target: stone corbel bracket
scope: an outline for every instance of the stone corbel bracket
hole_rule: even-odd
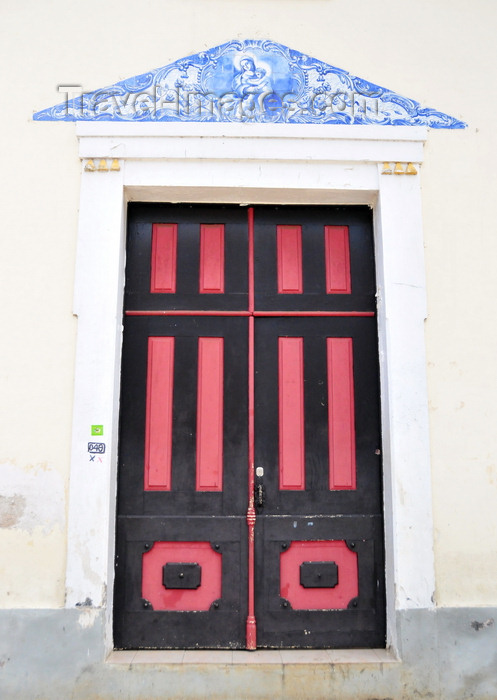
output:
[[[415,165],[410,162],[406,163],[398,162],[395,163],[385,162],[384,161],[381,175],[417,175],[418,171],[419,165]]]
[[[87,172],[103,172],[120,171],[121,169],[120,161],[117,159],[108,159],[91,158],[83,160],[84,164],[84,170]]]

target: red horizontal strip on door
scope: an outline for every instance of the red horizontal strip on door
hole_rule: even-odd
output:
[[[224,339],[200,337],[198,343],[198,382],[197,405],[197,450],[196,473],[196,491],[222,491],[223,469],[223,403],[224,381]]]
[[[320,317],[371,317],[375,316],[375,311],[254,311],[254,316],[259,317]]]
[[[250,311],[234,311],[198,310],[197,311],[187,310],[128,310],[124,312],[126,316],[248,316],[252,315]],[[279,317],[292,316],[301,317],[318,317],[322,316],[331,317],[375,317],[375,311],[271,311],[254,311],[253,315],[257,317]]]
[[[303,338],[299,337],[292,338],[280,337],[279,342],[279,486],[281,490],[305,490],[304,401],[303,352]]]
[[[353,348],[351,338],[327,338],[328,401],[329,441],[329,490],[340,489],[356,489],[355,417],[354,412]]]
[[[350,257],[349,234],[349,230],[348,226],[325,226],[325,250],[326,272],[326,289],[328,294],[336,293],[345,294],[349,294],[351,290]]]
[[[176,293],[176,287],[177,233],[177,224],[153,224],[152,229],[151,274],[151,284],[150,289],[151,293]]]
[[[201,310],[129,310],[124,312],[126,316],[250,316],[250,311],[233,311]]]
[[[149,337],[148,343],[147,391],[146,410],[145,443],[144,490],[171,490],[172,423],[174,362],[174,337]]]
[[[224,224],[201,224],[200,229],[200,270],[199,293],[224,293]]]
[[[278,279],[278,293],[303,293],[302,252],[302,227],[295,225],[277,225],[277,257]]]

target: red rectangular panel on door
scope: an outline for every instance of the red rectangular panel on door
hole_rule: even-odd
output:
[[[161,224],[155,223],[152,227],[151,277],[151,285],[150,289],[151,293],[176,293],[177,231],[177,224]]]
[[[196,487],[197,491],[222,491],[223,465],[223,402],[224,380],[224,338],[200,337],[198,344],[198,383],[197,406],[197,434]]]
[[[352,343],[352,338],[327,338],[328,397],[329,447],[329,489],[356,489],[355,421],[354,414],[353,348]]]
[[[278,293],[303,293],[302,255],[302,227],[298,225],[279,225],[277,228],[277,255],[278,277]]]
[[[325,226],[325,250],[326,272],[326,290],[328,294],[351,294],[350,258],[349,237],[349,230],[348,226]]]
[[[144,470],[145,482],[144,490],[171,490],[172,418],[173,394],[174,360],[174,337],[149,337],[148,343],[147,392],[145,442],[145,466]]]
[[[224,293],[224,224],[201,224],[200,229],[200,272],[199,289],[200,293]]]
[[[303,338],[279,337],[279,479],[280,489],[299,490],[305,490],[305,462],[304,407]]]

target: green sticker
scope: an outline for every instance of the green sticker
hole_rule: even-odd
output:
[[[94,436],[102,436],[103,434],[103,425],[92,425],[91,428],[91,435]]]

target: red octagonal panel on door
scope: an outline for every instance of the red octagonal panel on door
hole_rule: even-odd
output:
[[[222,555],[213,550],[209,542],[155,542],[152,548],[142,556],[142,597],[150,603],[154,610],[185,611],[203,611],[208,610],[213,602],[222,597]],[[167,563],[197,563],[200,567],[200,587],[192,589],[166,588],[163,583],[163,568]]]
[[[288,549],[280,554],[280,595],[289,602],[294,610],[322,610],[345,609],[353,598],[358,597],[358,573],[357,554],[349,549],[343,540],[335,541],[293,541]],[[300,567],[303,562],[335,562],[338,569],[338,583],[335,587],[307,588],[300,584]]]

